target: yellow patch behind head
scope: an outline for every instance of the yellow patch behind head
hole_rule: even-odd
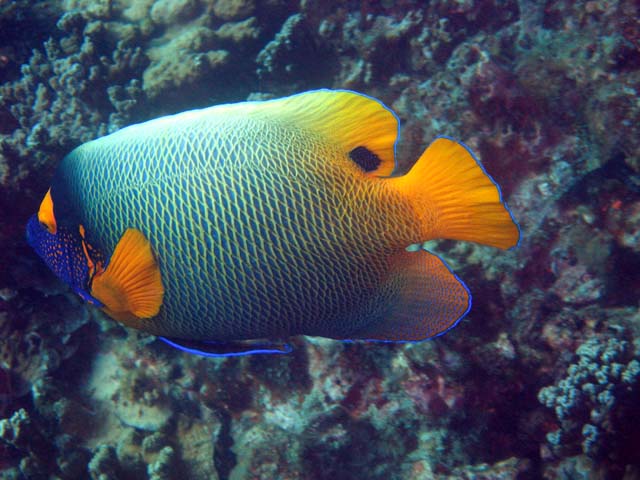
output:
[[[149,242],[143,234],[137,229],[127,229],[117,244],[107,267],[105,271],[94,276],[91,287],[91,295],[104,304],[104,311],[113,318],[130,326],[138,327],[140,319],[153,317],[157,315],[162,304],[164,292],[160,271]]]
[[[53,202],[51,195],[50,188],[47,192],[40,205],[38,213],[38,219],[47,229],[51,234],[55,234],[57,230],[57,225],[53,209],[54,209]]]

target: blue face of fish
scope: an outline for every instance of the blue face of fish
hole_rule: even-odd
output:
[[[33,215],[27,223],[26,236],[29,244],[43,260],[55,275],[67,284],[79,295],[85,300],[95,305],[102,306],[97,300],[87,293],[89,284],[96,265],[95,257],[99,256],[95,250],[91,253],[83,239],[81,226],[77,232],[63,226],[58,226],[54,228],[42,222],[37,215]]]

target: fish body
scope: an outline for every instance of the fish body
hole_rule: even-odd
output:
[[[465,286],[438,258],[425,251],[407,253],[406,246],[435,238],[467,239],[506,248],[516,244],[519,233],[494,184],[464,146],[443,137],[432,144],[430,157],[441,157],[430,170],[423,157],[406,176],[392,177],[398,123],[394,114],[379,102],[354,92],[322,90],[271,101],[232,104],[191,111],[134,125],[80,146],[63,159],[51,184],[48,201],[28,227],[29,241],[51,266],[40,246],[52,230],[47,222],[55,219],[55,235],[76,236],[72,253],[82,272],[69,281],[76,291],[124,323],[156,335],[191,341],[233,342],[265,338],[284,338],[301,334],[333,338],[411,341],[432,337],[450,328],[469,310],[471,298]],[[465,174],[456,179],[456,159],[462,155]],[[470,206],[456,198],[462,191],[472,198]],[[127,299],[136,297],[143,306],[135,310]],[[145,266],[137,268],[139,256]]]

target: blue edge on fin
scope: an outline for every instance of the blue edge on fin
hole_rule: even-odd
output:
[[[179,350],[196,355],[215,358],[243,356],[257,354],[286,354],[292,351],[292,347],[288,344],[276,344],[264,343],[251,345],[247,343],[244,351],[239,342],[233,342],[227,343],[221,342],[193,341],[195,342],[186,341],[182,344],[175,340],[160,336],[158,338],[167,344]],[[239,349],[234,351],[234,345]],[[226,349],[230,351],[221,351]]]
[[[405,344],[415,344],[424,342],[443,335],[456,327],[459,322],[466,316],[471,309],[472,305],[472,294],[464,282],[458,277],[444,260],[439,256],[429,252],[437,257],[466,291],[468,295],[468,304],[466,310],[445,330],[435,335],[419,340],[407,340],[405,341],[399,340],[359,339],[356,341],[362,341],[378,343]],[[355,343],[356,340],[343,339],[342,342],[349,343]]]
[[[504,206],[511,219],[516,226],[518,233],[518,239],[517,244],[507,250],[509,251],[518,248],[522,239],[521,234],[521,229],[506,201],[504,200],[500,186],[486,170],[474,153],[472,149],[463,142],[446,135],[441,135],[436,137],[436,139],[440,138],[444,138],[457,143],[464,147],[487,177],[494,185],[498,191],[500,203]]]

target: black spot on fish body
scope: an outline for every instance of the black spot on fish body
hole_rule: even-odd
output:
[[[367,148],[363,146],[359,146],[350,151],[349,156],[360,168],[366,172],[371,172],[375,170],[380,166],[381,162],[380,158],[374,153]]]

